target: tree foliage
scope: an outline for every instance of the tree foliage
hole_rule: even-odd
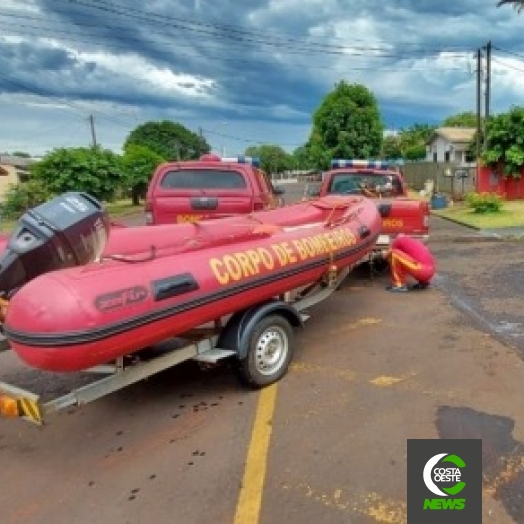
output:
[[[382,151],[382,157],[386,159],[397,159],[402,157],[403,155],[401,147],[400,136],[391,135],[385,137],[383,142]]]
[[[314,168],[314,162],[311,157],[309,142],[303,145],[298,147],[294,150],[290,156],[291,165],[291,169],[302,170],[308,170]]]
[[[189,130],[180,123],[165,120],[156,122],[152,121],[140,125],[131,132],[125,141],[124,150],[130,145],[140,145],[146,147],[166,160],[186,160],[197,159],[203,154],[210,152],[210,146],[203,137]]]
[[[375,96],[365,86],[358,84],[349,84],[343,81],[335,85],[334,90],[327,94],[313,116],[313,126],[309,142],[309,150],[317,168],[327,168],[331,158],[375,158],[380,156],[384,130]]]
[[[29,153],[20,151],[14,151],[12,154],[12,156],[22,158],[31,158],[31,156]]]
[[[426,144],[435,129],[435,126],[424,124],[415,124],[407,128],[401,129],[399,133],[400,142],[400,146],[403,158],[413,161],[425,159],[426,155]]]
[[[29,180],[28,182],[13,184],[7,190],[2,208],[2,218],[19,218],[24,212],[48,200],[52,195],[43,183],[39,180]]]
[[[427,142],[436,128],[435,126],[424,124],[415,124],[411,126],[400,130],[399,134],[400,138],[401,146],[403,153],[407,150],[416,147],[425,146]]]
[[[114,197],[116,189],[121,185],[123,180],[119,156],[111,151],[98,147],[94,148],[64,148],[56,149],[47,155],[40,161],[30,167],[35,180],[40,180],[50,194],[58,194],[69,191],[81,191],[86,192],[101,200],[110,200]]]
[[[146,147],[141,145],[129,144],[126,148],[122,160],[122,170],[124,177],[125,185],[131,189],[132,200],[134,205],[139,205],[140,196],[144,194],[147,188],[150,179],[157,166],[166,160],[163,157]]]
[[[506,4],[511,5],[512,5],[517,12],[520,12],[524,10],[524,0],[501,0],[497,3],[497,7],[499,7]]]
[[[524,166],[524,108],[515,106],[507,113],[503,113],[490,117],[486,125],[486,130],[487,146],[484,150],[481,156],[484,163],[496,169],[502,166],[504,176],[512,178],[521,178],[522,170]]]
[[[290,169],[291,161],[290,163],[290,158],[287,152],[279,146],[275,145],[266,144],[258,146],[250,146],[245,151],[245,156],[257,157],[260,159],[261,169],[268,173],[278,173]]]
[[[475,113],[470,111],[460,113],[447,117],[442,123],[442,127],[458,127],[475,128],[477,125],[477,117]]]

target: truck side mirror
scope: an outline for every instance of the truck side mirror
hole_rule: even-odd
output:
[[[275,195],[281,195],[285,194],[286,190],[283,186],[274,186],[274,191]]]

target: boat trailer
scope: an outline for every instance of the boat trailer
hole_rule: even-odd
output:
[[[214,365],[228,358],[234,363],[242,381],[253,388],[263,387],[279,380],[286,373],[293,354],[293,340],[287,336],[287,328],[301,326],[310,316],[307,309],[327,299],[341,284],[354,267],[348,267],[340,270],[332,266],[321,281],[287,293],[272,300],[215,321],[212,325],[205,325],[172,339],[172,347],[161,351],[147,349],[119,358],[113,362],[81,371],[102,377],[51,400],[44,401],[39,394],[0,381],[0,416],[23,419],[42,426],[48,415],[71,407],[84,405],[189,360],[197,361],[204,366]],[[0,340],[0,352],[10,349],[4,340]],[[255,334],[258,338],[253,344],[249,341]],[[257,370],[257,363],[265,368]]]

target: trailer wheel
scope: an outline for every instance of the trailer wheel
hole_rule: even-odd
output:
[[[278,381],[286,374],[293,355],[294,335],[291,325],[282,315],[271,315],[261,319],[252,331],[249,337],[248,351],[245,359],[235,361],[235,368],[240,379],[243,383],[253,388],[263,387]]]

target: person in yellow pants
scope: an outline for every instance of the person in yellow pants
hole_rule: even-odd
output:
[[[404,235],[400,235],[395,238],[385,256],[389,260],[392,284],[386,288],[390,292],[406,292],[410,289],[424,289],[428,287],[435,273],[435,259],[425,244],[417,239]],[[407,281],[410,275],[417,283],[408,287]]]

